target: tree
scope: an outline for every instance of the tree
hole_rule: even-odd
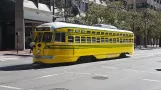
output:
[[[155,11],[151,9],[145,9],[137,11],[126,11],[126,10],[122,1],[112,2],[111,2],[107,0],[100,0],[105,3],[106,3],[106,6],[100,5],[93,3],[90,4],[89,7],[88,11],[85,16],[81,17],[79,20],[84,24],[90,25],[102,23],[106,24],[110,24],[115,26],[121,29],[124,29],[129,30],[134,32],[135,36],[139,36],[140,39],[143,39],[141,40],[137,40],[140,41],[144,40],[143,41],[144,46],[147,47],[147,44],[152,44],[152,39],[154,42],[154,38],[157,42],[159,38],[160,40],[160,48],[161,46],[161,24],[160,26],[161,20],[161,12]],[[140,44],[140,42],[137,43]]]

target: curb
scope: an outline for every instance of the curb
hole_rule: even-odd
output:
[[[4,55],[17,56],[28,57],[32,57],[34,55],[30,55],[18,54],[2,54]]]
[[[161,48],[157,47],[158,48],[135,48],[135,50],[152,50],[157,49],[161,49]]]

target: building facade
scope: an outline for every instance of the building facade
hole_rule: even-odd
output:
[[[128,9],[133,9],[133,5],[136,5],[136,9],[140,9],[149,8],[156,10],[160,10],[161,8],[161,0],[124,0],[127,5],[128,5]]]
[[[34,30],[35,26],[42,24],[42,23],[51,22],[53,21],[53,16],[56,17],[57,17],[55,21],[63,21],[66,19],[62,16],[64,15],[63,8],[60,12],[56,7],[56,3],[55,5],[54,14],[53,11],[53,0],[0,0],[0,13],[3,13],[1,14],[0,15],[0,50],[12,49],[16,49],[23,50],[27,48],[29,48],[29,42],[31,42],[30,38],[32,38],[32,31]],[[88,0],[72,0],[79,7],[81,12],[85,12],[88,8]],[[64,0],[54,0],[62,3],[63,3]],[[17,36],[16,34],[18,31],[19,35]],[[71,0],[66,0],[70,2]]]

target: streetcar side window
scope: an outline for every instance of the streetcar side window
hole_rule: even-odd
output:
[[[112,38],[110,38],[110,43],[112,43]]]
[[[90,34],[90,31],[87,31],[87,34]]]
[[[119,38],[117,38],[117,43],[119,43]]]
[[[120,42],[121,43],[123,43],[123,39],[121,37]]]
[[[97,37],[97,43],[100,43],[100,39],[101,38]]]
[[[85,30],[81,30],[81,33],[85,33]]]
[[[87,37],[87,43],[91,43],[91,37]]]
[[[68,32],[73,32],[73,30],[72,29],[68,29]]]
[[[108,38],[105,38],[105,42],[108,43]]]
[[[55,41],[58,42],[65,42],[65,33],[55,33]]]
[[[80,37],[78,36],[75,37],[75,42],[78,43],[80,43]]]
[[[104,35],[104,32],[101,32],[101,35]]]
[[[113,38],[113,43],[116,43],[116,38]]]
[[[101,43],[104,43],[104,38],[101,38]]]
[[[81,37],[81,43],[86,43],[86,38],[85,37]]]
[[[92,43],[96,43],[96,37],[92,37]]]
[[[68,42],[73,43],[74,41],[74,37],[72,36],[68,36]]]

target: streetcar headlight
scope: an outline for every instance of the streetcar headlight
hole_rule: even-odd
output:
[[[40,53],[40,50],[37,50],[38,53]]]

